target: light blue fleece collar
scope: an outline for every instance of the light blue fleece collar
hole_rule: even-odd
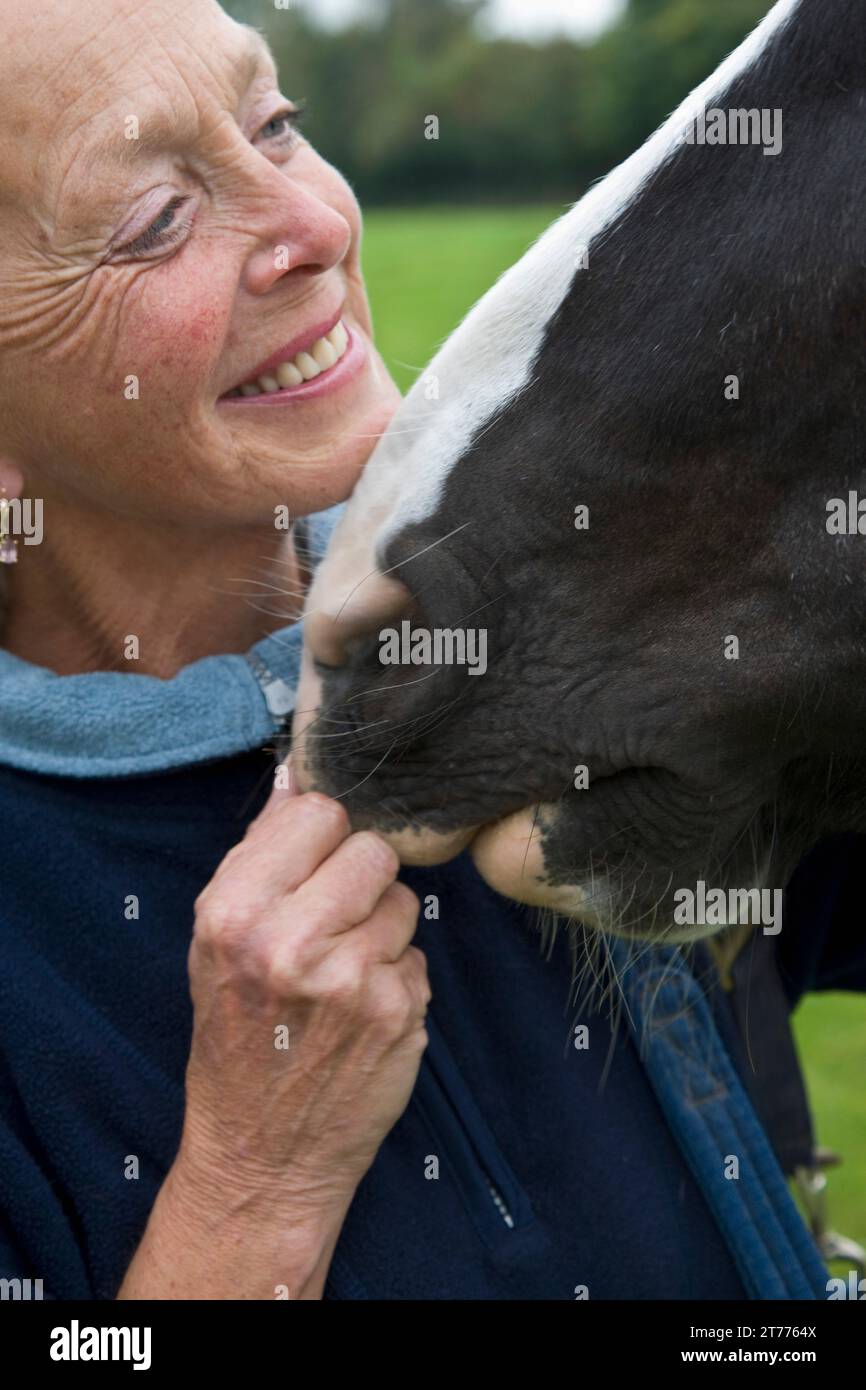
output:
[[[300,673],[302,626],[299,622],[262,639],[246,655],[229,654],[205,658],[186,667],[169,680],[131,673],[101,672],[63,677],[0,650],[0,762],[25,771],[81,778],[128,776],[173,770],[204,761],[228,757],[263,746],[286,727]],[[343,507],[337,507],[308,519],[307,542],[312,563],[322,554]]]

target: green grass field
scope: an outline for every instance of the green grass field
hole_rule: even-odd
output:
[[[552,207],[477,209],[449,208],[371,212],[366,216],[364,262],[379,347],[388,366],[404,392],[470,306],[563,209]],[[831,1219],[836,1228],[866,1244],[866,997],[836,994],[810,997],[797,1012],[796,1025],[820,1141],[844,1156],[844,1164],[830,1175],[829,1198]]]
[[[365,218],[364,266],[373,309],[377,343],[388,366],[402,390],[407,389],[441,343],[475,301],[511,263],[519,257],[563,208],[530,208],[470,210],[446,208],[368,213]]]
[[[833,1226],[866,1245],[866,1000],[862,996],[838,993],[809,996],[795,1015],[797,1040],[806,1073],[819,1141],[842,1155],[845,1162],[829,1174],[829,1208]]]

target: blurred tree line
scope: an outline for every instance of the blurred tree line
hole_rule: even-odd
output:
[[[591,44],[579,44],[563,38],[534,43],[506,39],[484,40],[476,23],[488,0],[380,0],[368,16],[337,32],[316,26],[315,7],[278,10],[272,0],[222,0],[232,15],[257,26],[267,35],[278,62],[284,93],[307,101],[305,131],[318,149],[348,177],[364,204],[460,201],[570,200],[639,145],[692,88],[708,74],[770,8],[771,0],[631,0],[623,18]],[[425,139],[425,117],[438,117],[439,139]]]

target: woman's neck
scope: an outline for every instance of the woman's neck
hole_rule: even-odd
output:
[[[48,530],[40,547],[19,546],[19,562],[9,573],[7,616],[0,643],[16,656],[64,675],[111,670],[169,678],[193,661],[210,655],[245,651],[264,635],[298,618],[308,577],[296,554],[291,536],[270,526],[223,531],[196,529],[185,531],[165,525],[147,529],[113,518],[110,527],[63,527],[62,536]]]

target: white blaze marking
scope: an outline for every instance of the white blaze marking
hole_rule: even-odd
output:
[[[570,288],[584,249],[632,203],[651,174],[672,154],[702,109],[717,103],[732,82],[759,58],[770,40],[798,6],[800,0],[780,0],[736,50],[681,105],[646,143],[588,192],[571,210],[551,226],[519,262],[505,272],[469,313],[412,388],[368,462],[309,594],[309,607],[336,617],[349,592],[362,584],[353,604],[363,608],[363,580],[372,572],[388,538],[408,523],[433,514],[446,480],[474,436],[527,384],[548,324]],[[426,399],[427,384],[436,377],[438,399]]]

